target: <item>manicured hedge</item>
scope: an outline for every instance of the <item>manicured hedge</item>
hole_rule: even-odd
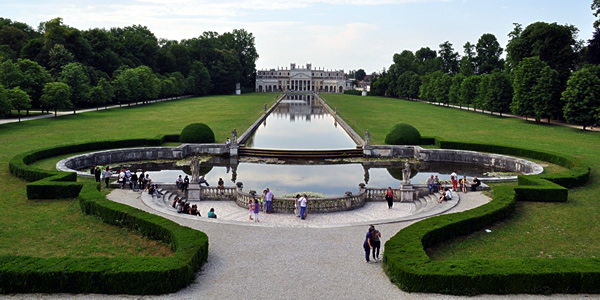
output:
[[[39,180],[27,186],[28,198],[79,198],[81,208],[84,213],[97,216],[107,223],[140,232],[143,236],[162,241],[170,245],[174,253],[172,257],[161,258],[155,257],[108,258],[101,257],[79,258],[72,257],[44,258],[17,256],[0,256],[0,293],[32,293],[36,292],[51,293],[60,292],[83,293],[130,294],[160,294],[178,291],[191,283],[208,256],[208,236],[202,232],[181,226],[167,219],[121,204],[107,200],[99,191],[100,187],[98,183],[77,183],[75,173],[45,171],[27,165],[36,160],[73,152],[148,145],[155,146],[170,138],[161,137],[156,139],[149,139],[95,142],[49,148],[15,156],[10,162],[10,170],[15,176],[28,180],[32,178]]]
[[[404,290],[411,292],[429,292],[461,295],[531,293],[541,294],[558,293],[600,293],[600,258],[515,259],[493,260],[480,259],[462,260],[431,261],[424,249],[439,243],[480,230],[492,223],[502,220],[514,212],[516,201],[567,201],[568,192],[566,188],[584,184],[589,177],[590,168],[578,160],[551,153],[510,147],[469,143],[448,142],[437,139],[436,144],[442,148],[448,148],[498,153],[532,158],[548,161],[571,169],[558,174],[544,175],[518,176],[518,187],[502,186],[495,187],[492,201],[477,208],[464,212],[434,217],[416,223],[401,230],[385,244],[383,265],[386,272],[392,281]]]

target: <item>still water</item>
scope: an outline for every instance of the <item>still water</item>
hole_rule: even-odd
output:
[[[327,150],[356,149],[356,144],[335,120],[311,94],[292,94],[287,96],[268,116],[263,124],[258,127],[253,134],[246,142],[246,147],[262,149],[295,150]]]
[[[206,174],[206,178],[211,186],[216,185],[219,178],[223,178],[226,186],[234,186],[236,182],[243,182],[245,191],[254,190],[261,191],[268,187],[277,195],[304,192],[313,192],[320,193],[326,196],[342,196],[347,191],[358,192],[358,183],[366,183],[368,187],[377,187],[382,188],[389,187],[398,188],[402,181],[402,174],[403,163],[399,162],[385,166],[373,166],[366,163],[345,163],[331,164],[300,161],[289,161],[282,164],[251,162],[241,162],[235,165],[231,165],[224,159],[215,158],[208,163],[203,163],[200,168],[200,174]],[[429,175],[439,175],[440,180],[449,180],[449,175],[455,167],[460,177],[467,175],[470,181],[473,176],[484,177],[483,172],[501,172],[502,170],[492,170],[482,166],[467,164],[460,165],[444,163],[418,163],[412,171],[411,180],[412,184],[424,184]],[[191,177],[189,167],[177,167],[174,163],[151,163],[128,165],[132,171],[146,171],[154,182],[174,183],[179,175]]]

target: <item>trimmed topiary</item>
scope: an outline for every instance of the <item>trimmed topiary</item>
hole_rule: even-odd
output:
[[[421,135],[417,129],[411,125],[404,123],[400,123],[395,125],[394,125],[386,136],[385,143],[391,145],[417,145],[420,143]]]
[[[215,137],[213,132],[210,127],[203,123],[193,123],[186,126],[182,131],[180,135],[180,142],[185,143],[211,143],[215,142]]]

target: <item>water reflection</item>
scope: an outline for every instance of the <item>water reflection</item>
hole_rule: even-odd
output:
[[[244,162],[231,161],[225,158],[217,157],[201,164],[201,169],[206,178],[211,185],[216,185],[219,178],[223,178],[228,186],[232,186],[238,181],[243,182],[245,191],[252,190],[261,191],[268,187],[277,195],[295,193],[307,191],[320,193],[329,196],[341,196],[347,191],[358,192],[358,183],[365,182],[370,187],[399,187],[402,181],[401,172],[403,162],[389,163],[381,162],[373,163],[369,162],[359,163],[333,163],[291,160],[284,163]],[[486,167],[467,164],[460,165],[449,163],[421,163],[415,164],[411,176],[411,183],[416,184],[424,184],[427,178],[432,175],[439,175],[440,180],[449,180],[449,175],[455,168],[460,177],[467,175],[470,179],[474,176],[483,177],[483,173],[493,171],[499,172],[503,170],[492,170]],[[189,167],[179,167],[172,163],[153,163],[130,165],[131,169],[135,171],[145,170],[155,182],[174,182],[178,175],[191,175]]]
[[[271,113],[246,142],[246,146],[251,148],[295,150],[325,150],[356,149],[356,144],[341,127],[337,126],[335,118],[329,114],[319,102],[314,100],[313,94],[291,94],[286,97]]]

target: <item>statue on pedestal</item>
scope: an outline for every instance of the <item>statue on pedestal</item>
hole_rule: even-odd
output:
[[[197,156],[195,154],[192,158],[190,165],[191,172],[192,178],[191,182],[195,182],[194,183],[198,182],[199,176],[199,160]]]
[[[365,133],[365,146],[369,146],[370,142],[370,133],[368,129],[367,129]]]
[[[237,132],[235,128],[232,131],[232,141],[233,145],[237,145]]]
[[[403,168],[402,173],[403,180],[402,184],[408,184],[410,183],[410,179],[411,171],[410,164],[408,160],[406,158],[404,170]]]

